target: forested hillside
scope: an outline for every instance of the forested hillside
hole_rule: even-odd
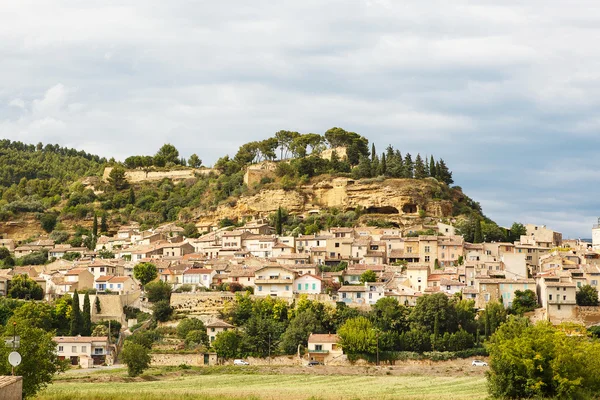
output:
[[[125,177],[126,168],[146,171],[193,167],[199,168],[203,161],[194,153],[187,161],[172,144],[165,144],[153,155],[133,155],[120,163],[83,152],[54,145],[28,145],[7,140],[0,141],[0,161],[4,167],[0,171],[0,219],[4,221],[25,220],[30,224],[34,221],[58,242],[68,241],[77,246],[94,229],[101,233],[135,220],[145,228],[169,221],[175,221],[185,228],[188,236],[198,235],[193,221],[199,212],[208,212],[223,204],[234,204],[240,196],[258,193],[264,188],[290,190],[309,184],[314,179],[348,177],[356,179],[377,178],[433,179],[439,187],[437,196],[442,199],[455,202],[453,214],[458,215],[474,215],[478,219],[483,217],[479,205],[464,195],[458,187],[449,187],[453,182],[452,173],[443,159],[418,154],[414,157],[389,145],[384,152],[377,153],[374,145],[361,135],[338,128],[333,128],[322,134],[302,134],[291,131],[279,131],[271,138],[242,145],[233,157],[223,156],[214,165],[215,173],[203,174],[177,182],[167,179],[153,182],[147,181],[131,184]],[[341,225],[350,226],[358,224],[360,210],[352,215],[334,210],[324,210],[323,215],[308,226],[290,217],[286,225],[294,234]],[[244,184],[244,172],[248,166],[266,160],[276,162],[275,175],[250,186]],[[105,166],[113,166],[107,183],[100,179]],[[334,149],[345,148],[346,156],[339,156]],[[92,226],[92,219],[101,220],[102,224]],[[331,151],[330,157],[320,156],[326,150]],[[242,221],[220,221],[225,225]]]

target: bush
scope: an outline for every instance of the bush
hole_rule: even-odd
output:
[[[201,330],[206,332],[206,328],[204,324],[200,319],[194,318],[186,318],[179,323],[177,327],[177,336],[182,339],[186,338],[189,332],[197,330]]]
[[[155,320],[160,322],[164,322],[168,320],[171,316],[173,312],[173,308],[170,305],[169,301],[165,300],[162,300],[155,303],[152,308],[153,310],[153,315]]]
[[[149,330],[147,331],[137,332],[127,338],[126,340],[143,346],[149,349],[152,349],[152,344],[157,341],[161,338],[160,334],[154,330]]]
[[[209,342],[206,330],[192,330],[187,334],[185,338],[185,342],[186,346],[190,347],[194,347],[200,345],[208,346]]]
[[[141,345],[127,340],[121,353],[121,360],[127,365],[128,371],[128,376],[133,377],[138,376],[150,366],[151,358],[149,353],[149,349]]]
[[[145,289],[147,296],[149,302],[155,303],[162,300],[166,300],[169,301],[171,296],[171,289],[172,289],[170,284],[163,281],[154,281],[146,284]]]

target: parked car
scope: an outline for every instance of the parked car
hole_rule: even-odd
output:
[[[310,362],[306,365],[310,367],[315,366],[324,365],[320,362],[318,361],[314,361],[315,360],[311,361],[308,361]]]
[[[485,367],[489,366],[488,365],[486,362],[479,360],[473,360],[472,362],[472,366]]]
[[[249,363],[241,359],[235,359],[233,363],[235,365],[249,365]]]

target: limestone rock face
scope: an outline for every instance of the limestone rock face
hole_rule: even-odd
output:
[[[263,189],[259,193],[249,196],[244,196],[228,204],[219,206],[214,212],[202,213],[199,217],[206,220],[217,220],[225,218],[239,219],[245,217],[264,217],[276,211],[280,207],[284,208],[294,214],[302,214],[311,211],[335,207],[343,211],[354,210],[358,206],[362,207],[368,213],[407,217],[425,214],[430,217],[447,217],[452,215],[452,202],[448,200],[441,200],[436,198],[440,191],[440,185],[436,180],[392,179],[381,180],[375,179],[358,181],[348,178],[336,178],[321,181],[292,190],[274,189]]]

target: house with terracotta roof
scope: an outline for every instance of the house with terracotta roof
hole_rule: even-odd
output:
[[[207,334],[211,343],[214,341],[219,333],[230,330],[235,329],[235,326],[232,325],[223,321],[218,320],[206,325]]]
[[[138,286],[132,278],[128,276],[114,276],[110,275],[100,277],[95,280],[95,287],[98,292],[104,292],[106,291],[115,292],[119,294],[123,294],[137,290]]]
[[[90,368],[94,365],[100,365],[104,363],[110,350],[108,341],[108,337],[94,337],[72,336],[70,337],[64,336],[54,337],[53,340],[56,344],[56,351],[58,358],[62,360],[66,359],[70,360],[71,365],[79,365],[84,368]]]
[[[317,361],[326,364],[343,355],[343,350],[340,344],[340,339],[338,335],[334,334],[311,334],[308,339],[307,354],[310,361]]]
[[[183,284],[199,285],[206,288],[210,288],[212,284],[216,271],[212,269],[202,268],[191,268],[183,271]]]
[[[254,281],[255,287],[254,295],[262,297],[268,296],[277,297],[293,297],[293,286],[297,273],[293,270],[280,265],[270,265],[257,269],[255,272],[255,277]]]
[[[380,298],[384,297],[385,288],[383,283],[367,282],[363,285],[346,285],[341,287],[338,291],[338,296],[339,300],[347,304],[362,304],[371,305],[376,303]]]

